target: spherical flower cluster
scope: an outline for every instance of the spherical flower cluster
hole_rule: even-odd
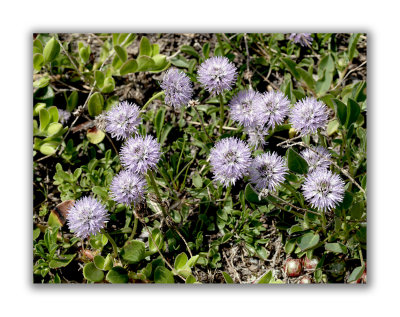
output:
[[[133,134],[137,134],[137,128],[141,121],[140,115],[140,111],[139,107],[135,104],[124,101],[117,105],[107,112],[105,116],[106,122],[106,127],[105,125],[106,132],[111,133],[112,137],[118,140],[127,138]]]
[[[266,189],[269,191],[275,191],[278,185],[284,182],[288,169],[285,160],[274,152],[272,153],[265,153],[257,156],[253,161],[249,169],[250,181],[254,184],[256,189],[261,190]]]
[[[110,188],[111,194],[112,199],[118,203],[124,204],[128,206],[138,203],[143,200],[146,186],[146,182],[143,176],[128,170],[123,170],[113,178]]]
[[[244,129],[246,133],[248,136],[248,144],[257,148],[257,147],[266,145],[267,143],[265,140],[265,138],[268,134],[269,136],[268,129],[261,125],[260,126],[252,127],[248,127]]]
[[[187,105],[191,99],[193,94],[192,84],[188,76],[183,72],[175,68],[172,68],[167,71],[163,78],[163,80],[160,86],[164,90],[165,94],[165,102],[170,105],[177,109]]]
[[[289,112],[290,101],[282,92],[278,91],[265,92],[267,93],[262,94],[264,113],[266,116],[266,120],[265,124],[273,129],[278,125],[282,124],[285,118]]]
[[[88,237],[91,235],[95,235],[100,232],[101,229],[104,228],[105,224],[108,220],[108,213],[105,207],[94,198],[90,197],[84,197],[77,200],[73,206],[68,210],[67,221],[69,229],[78,237],[83,239]]]
[[[304,197],[312,206],[320,211],[329,211],[338,205],[343,199],[345,190],[344,187],[345,184],[342,179],[338,175],[331,172],[330,170],[320,168],[308,174],[302,187]]]
[[[231,89],[237,77],[237,70],[233,63],[232,63],[225,57],[220,56],[216,56],[208,59],[203,62],[200,66],[198,72],[198,79],[202,86],[213,95],[220,95],[223,91]]]
[[[157,164],[159,160],[161,155],[160,150],[160,144],[151,136],[135,136],[137,137],[132,137],[127,140],[121,149],[120,154],[120,159],[122,164],[125,168],[134,172],[142,174],[146,173],[148,169],[154,169]]]
[[[309,172],[311,172],[317,169],[318,168],[328,168],[331,164],[330,160],[329,160],[331,156],[327,149],[321,146],[316,146],[318,147],[312,147],[312,149],[307,149],[303,150],[300,154],[306,161],[309,167]]]
[[[319,128],[323,128],[327,125],[328,117],[327,108],[325,104],[311,97],[307,97],[297,102],[291,110],[289,117],[289,120],[293,128],[299,132],[302,136],[315,133]]]
[[[304,47],[306,46],[310,46],[313,39],[311,36],[311,33],[291,33],[291,36],[290,34],[289,39],[293,40],[294,43],[299,44]]]
[[[236,181],[242,178],[246,174],[251,162],[251,151],[246,143],[234,137],[229,137],[221,140],[215,144],[210,153],[210,162],[213,174],[214,174],[214,179],[220,182],[226,187],[230,185],[234,185]]]
[[[253,90],[245,90],[240,92],[234,97],[233,97],[229,105],[230,109],[230,115],[232,119],[240,124],[245,127],[254,127],[264,120],[265,115],[263,111],[263,100],[261,94]]]
[[[59,119],[60,123],[64,125],[66,123],[67,123],[71,116],[71,112],[61,109],[58,109],[58,111]]]

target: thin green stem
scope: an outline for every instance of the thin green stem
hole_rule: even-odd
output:
[[[224,123],[224,110],[223,97],[222,92],[219,96],[220,106],[220,118],[219,133],[222,134],[223,127]]]
[[[132,231],[130,235],[129,240],[132,240],[134,237],[136,233],[138,224],[138,216],[137,218],[133,212],[132,215],[134,218],[134,225]]]
[[[326,234],[326,227],[327,223],[325,215],[325,212],[322,212],[321,215],[322,225],[322,229],[325,236]]]
[[[160,91],[162,92],[159,92],[150,98],[142,108],[141,111],[144,111],[151,102],[156,99],[161,97],[161,96],[165,95],[164,91]]]
[[[114,239],[103,229],[101,230],[102,234],[104,234],[110,242],[112,246],[113,250],[113,256],[115,259],[118,255],[118,248],[116,244]]]

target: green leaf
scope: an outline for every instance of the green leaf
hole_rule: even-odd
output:
[[[304,251],[314,248],[318,243],[320,239],[319,235],[311,232],[310,232],[298,238],[297,239],[297,243],[301,250]]]
[[[356,122],[359,115],[360,115],[361,109],[357,102],[356,102],[352,99],[349,98],[347,102],[347,116],[346,127],[349,128],[352,123]]]
[[[187,265],[190,267],[194,267],[196,264],[199,258],[199,255],[194,255],[196,256],[193,256],[188,260]]]
[[[39,112],[39,118],[40,126],[40,130],[43,131],[46,129],[50,122],[50,115],[47,109],[41,109]]]
[[[154,228],[151,233],[153,239],[149,238],[149,250],[151,253],[155,253],[159,251],[157,249],[162,250],[164,246],[164,238],[161,232],[158,228]]]
[[[104,265],[103,269],[106,270],[110,270],[113,266],[113,256],[110,254],[108,254],[105,259],[104,264]]]
[[[158,142],[160,140],[160,136],[164,122],[165,115],[166,109],[163,107],[158,110],[154,120],[154,124],[156,131],[157,138]]]
[[[329,251],[336,253],[342,253],[346,254],[347,252],[347,247],[344,245],[340,243],[325,243],[325,248],[328,252]]]
[[[330,136],[335,133],[336,133],[339,127],[339,123],[337,119],[333,120],[328,123],[327,130],[327,135]]]
[[[365,269],[365,267],[363,264],[362,266],[356,267],[349,276],[347,282],[349,283],[355,281],[357,281],[362,275]]]
[[[291,148],[289,148],[287,152],[288,166],[289,170],[296,173],[301,174],[306,174],[308,171],[308,165],[306,161],[296,152]]]
[[[97,235],[91,238],[90,238],[89,242],[92,248],[99,250],[100,250],[108,243],[108,239],[105,235],[101,234],[97,234]]]
[[[170,64],[167,60],[165,55],[159,54],[156,55],[152,57],[154,64],[154,66],[150,69],[148,70],[154,73],[162,71],[166,69],[170,66]]]
[[[193,284],[197,282],[196,278],[192,275],[190,275],[186,278],[186,282],[184,283],[189,284]]]
[[[159,54],[160,50],[160,48],[158,44],[152,44],[152,56],[154,56],[158,54]]]
[[[113,284],[126,283],[128,283],[129,279],[127,271],[122,267],[121,266],[118,266],[114,267],[107,273],[106,278],[107,281]]]
[[[77,91],[73,91],[68,98],[67,103],[66,110],[70,112],[71,112],[75,109],[78,104],[78,102],[79,96]]]
[[[50,117],[50,122],[58,122],[59,116],[57,107],[53,106],[52,106],[47,109],[49,113]]]
[[[310,90],[315,91],[315,82],[311,74],[305,70],[299,67],[298,66],[297,71],[298,71],[300,75],[302,80],[306,83],[307,86]]]
[[[44,58],[42,54],[38,53],[37,53],[33,55],[33,66],[34,70],[39,71],[40,71],[42,66],[43,66],[44,62]]]
[[[192,181],[195,187],[197,188],[201,188],[203,185],[202,176],[201,178],[200,174],[196,172],[192,177]]]
[[[259,200],[258,195],[250,184],[247,184],[245,188],[245,199],[251,203],[262,205],[265,205],[269,202],[265,199],[263,199]]]
[[[144,55],[149,57],[152,56],[152,47],[149,40],[148,41],[147,37],[143,36],[141,39],[140,43],[139,56],[140,56]]]
[[[95,73],[96,86],[100,88],[102,87],[104,83],[105,77],[104,73],[102,71],[96,70]]]
[[[93,262],[96,267],[97,268],[101,270],[105,269],[104,268],[105,258],[100,255],[96,255],[93,260]]]
[[[86,64],[88,61],[89,60],[91,51],[90,46],[82,46],[79,50],[79,55],[83,63]]]
[[[104,200],[106,200],[108,197],[108,193],[106,189],[102,187],[98,186],[94,186],[92,189],[93,194],[94,193],[100,197]]]
[[[120,75],[123,76],[130,73],[135,73],[138,69],[138,63],[135,61],[137,60],[130,59],[132,60],[127,60],[121,67],[120,71]]]
[[[53,61],[58,55],[60,51],[60,47],[58,42],[57,41],[53,36],[47,43],[44,49],[43,54],[44,59],[44,63],[47,63]]]
[[[99,92],[95,92],[90,98],[88,102],[88,111],[90,115],[94,117],[95,116],[100,115],[103,110],[104,103],[104,99],[102,95]]]
[[[90,143],[95,144],[102,142],[105,137],[105,133],[101,130],[96,128],[97,127],[94,127],[87,130],[87,137]]]
[[[202,49],[203,53],[205,59],[208,59],[209,57],[210,49],[210,45],[208,42],[204,44]]]
[[[118,45],[117,45],[115,46],[114,47],[114,48],[116,52],[116,53],[121,61],[124,62],[127,60],[127,53],[126,49]]]
[[[63,127],[61,123],[55,122],[53,122],[49,124],[46,130],[48,136],[52,136],[58,133]]]
[[[180,49],[181,51],[182,52],[195,57],[198,59],[200,58],[200,56],[197,52],[192,46],[186,45],[182,45]]]
[[[345,125],[347,116],[347,107],[344,103],[337,99],[333,99],[333,101],[335,105],[336,115],[339,120],[340,124],[343,126]]]
[[[33,42],[33,54],[40,53],[44,52],[43,51],[43,46],[40,40],[39,39],[35,39]]]
[[[348,50],[348,58],[350,62],[351,62],[355,55],[357,45],[359,38],[361,34],[359,33],[355,33],[350,36]]]
[[[227,284],[233,284],[234,282],[230,275],[227,273],[223,271],[222,272],[223,276]]]
[[[114,81],[113,77],[107,77],[104,82],[103,87],[102,86],[101,92],[105,93],[109,93],[113,91],[114,91],[115,87],[115,79]]]
[[[346,191],[344,195],[343,201],[338,205],[337,209],[342,209],[346,210],[350,207],[353,200],[353,194],[351,192],[347,191]]]
[[[179,271],[179,270],[184,268],[186,265],[188,261],[188,258],[186,254],[182,252],[176,257],[174,265],[174,268]]]
[[[104,279],[104,275],[103,271],[95,267],[94,263],[90,262],[85,265],[83,269],[83,274],[86,279],[93,282],[99,282],[103,280]]]
[[[154,275],[154,279],[155,283],[174,283],[174,278],[172,272],[170,271],[166,268],[162,266],[158,266],[155,270]]]
[[[73,259],[74,258],[76,254],[64,254],[66,255],[61,255],[56,259],[52,259],[49,263],[49,267],[52,268],[59,268],[67,266]]]
[[[151,69],[155,66],[155,62],[154,61],[151,57],[147,56],[139,56],[137,59],[138,67],[138,71],[146,71]]]
[[[113,59],[112,63],[112,67],[117,70],[118,69],[122,66],[123,63],[122,62],[118,56],[119,55],[115,55],[115,57]]]
[[[257,284],[269,284],[273,276],[272,277],[272,272],[271,270],[269,271],[262,276],[257,282]]]
[[[300,73],[298,71],[296,66],[297,66],[295,62],[288,58],[282,58],[282,60],[286,65],[290,72],[291,72],[295,79],[299,81],[301,77],[300,78]]]
[[[39,228],[35,228],[33,231],[33,240],[36,240],[39,236],[41,232]]]
[[[130,264],[133,264],[141,261],[145,256],[145,245],[142,241],[134,240],[126,243],[124,247],[122,248],[121,252],[121,256],[124,260]]]

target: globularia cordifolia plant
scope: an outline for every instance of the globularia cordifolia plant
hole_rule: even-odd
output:
[[[34,283],[49,283],[366,283],[366,194],[367,190],[366,157],[366,34],[279,33],[176,35],[169,39],[172,45],[164,46],[162,39],[168,35],[115,33],[111,34],[34,34],[33,48],[34,86],[33,128],[34,170]]]

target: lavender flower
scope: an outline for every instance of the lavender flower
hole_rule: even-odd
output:
[[[182,106],[186,106],[191,99],[193,92],[192,84],[188,76],[183,72],[175,68],[172,68],[167,71],[160,86],[164,90],[165,94],[165,102],[170,105],[177,109],[181,108]]]
[[[260,124],[264,119],[265,115],[263,111],[263,100],[261,94],[253,90],[245,90],[240,92],[234,97],[233,97],[229,105],[230,109],[230,115],[232,119],[245,127],[254,127]]]
[[[71,112],[61,109],[58,109],[58,111],[59,119],[60,123],[64,125],[66,123],[67,123],[71,116]]]
[[[289,39],[293,40],[294,43],[299,44],[304,47],[306,46],[310,46],[313,39],[311,36],[311,33],[291,33],[291,36],[290,34]]]
[[[307,97],[297,102],[291,110],[289,117],[289,120],[293,128],[299,132],[302,136],[315,133],[320,128],[324,128],[328,121],[328,117],[327,108],[325,104],[311,97]]]
[[[200,65],[198,72],[198,79],[202,86],[207,90],[213,95],[217,95],[221,94],[225,90],[230,90],[232,86],[236,80],[237,76],[237,70],[233,63],[231,63],[226,57],[219,56],[213,57],[206,60]]]
[[[120,159],[122,164],[125,168],[129,170],[137,173],[144,174],[149,169],[154,169],[159,161],[161,153],[160,152],[160,144],[151,136],[147,136],[143,138],[142,136],[130,137],[122,147],[120,153]]]
[[[260,125],[261,126],[249,127],[245,128],[245,131],[248,135],[248,142],[250,146],[253,146],[257,148],[257,147],[266,145],[268,143],[265,141],[265,137],[269,134],[268,131],[264,126]]]
[[[144,197],[144,193],[146,185],[146,182],[143,176],[128,170],[123,170],[113,178],[110,188],[111,194],[112,199],[118,203],[124,204],[128,206],[133,203],[135,204],[140,202]]]
[[[267,191],[275,191],[278,185],[284,182],[288,169],[285,160],[280,156],[274,152],[272,153],[265,153],[257,156],[253,161],[250,167],[249,171],[250,177],[250,181],[254,184],[256,189],[260,190],[267,189]]]
[[[100,232],[101,229],[104,228],[105,224],[108,220],[108,213],[105,207],[95,199],[91,197],[83,197],[75,202],[75,204],[68,210],[67,221],[69,229],[78,237],[83,239],[88,237],[91,235],[95,235]]]
[[[305,159],[308,164],[309,168],[309,172],[311,172],[317,169],[318,168],[323,168],[327,169],[332,164],[329,160],[331,156],[327,149],[321,146],[316,146],[318,147],[312,147],[312,149],[306,149],[301,152],[301,156]]]
[[[328,211],[332,209],[336,206],[343,201],[344,193],[345,189],[344,188],[345,183],[343,181],[337,174],[333,174],[330,170],[320,168],[308,174],[302,187],[304,197],[312,206],[320,211]]]
[[[213,174],[214,174],[214,179],[222,183],[224,187],[228,187],[230,185],[234,185],[236,181],[242,178],[246,174],[251,162],[251,153],[247,144],[239,139],[232,137],[221,139],[210,151],[210,162]]]
[[[135,104],[124,101],[114,107],[106,113],[106,132],[110,132],[112,137],[118,140],[127,138],[133,134],[137,134],[137,128],[141,121],[140,116],[140,111],[139,107]]]
[[[266,120],[265,124],[273,129],[276,127],[274,126],[282,124],[285,118],[289,112],[290,101],[282,92],[278,91],[270,91],[272,92],[267,92],[262,95],[263,103],[264,107],[264,111],[266,115]]]

